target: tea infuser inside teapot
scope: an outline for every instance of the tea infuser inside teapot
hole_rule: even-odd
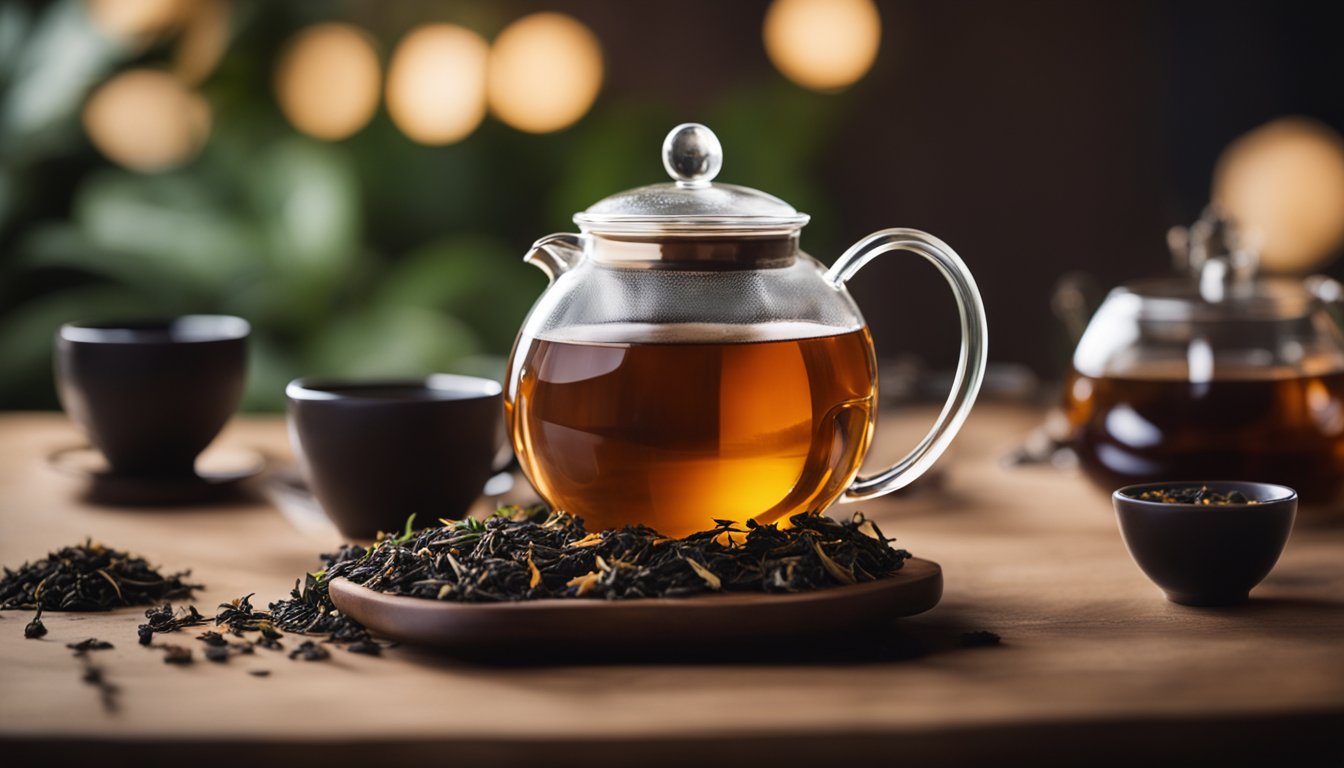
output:
[[[682,124],[663,141],[663,164],[672,181],[621,192],[599,201],[573,217],[581,232],[542,237],[526,257],[553,280],[523,324],[511,359],[505,402],[507,423],[522,468],[542,497],[552,506],[582,516],[592,530],[628,524],[647,524],[670,536],[705,529],[713,518],[770,522],[824,509],[836,500],[866,499],[904,487],[929,468],[945,449],[967,416],[983,377],[986,354],[985,313],[973,279],[961,259],[942,241],[913,229],[887,229],[863,238],[828,268],[799,249],[800,231],[810,218],[771,194],[717,181],[724,157],[718,138],[702,124]],[[872,440],[878,398],[875,354],[866,323],[845,286],[871,258],[896,250],[913,252],[936,265],[957,296],[963,342],[953,391],[931,432],[903,460],[871,477],[855,477]]]

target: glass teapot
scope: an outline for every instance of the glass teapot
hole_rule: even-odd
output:
[[[857,500],[888,493],[912,482],[939,458],[967,416],[983,379],[986,350],[985,316],[978,290],[964,263],[945,243],[909,228],[878,231],[852,246],[829,270],[798,249],[799,233],[809,217],[767,193],[713,181],[723,162],[716,136],[701,124],[682,124],[666,136],[662,162],[673,180],[609,196],[574,217],[582,234],[553,234],[538,240],[526,258],[552,278],[525,321],[511,355],[505,401],[507,427],[521,466],[539,494],[552,506],[583,517],[592,531],[641,523],[673,536],[713,527],[713,519],[775,521],[802,512],[821,511],[838,499]],[[963,341],[953,390],[933,429],[906,458],[872,476],[856,477],[873,435],[878,397],[874,349],[864,319],[844,285],[871,259],[896,249],[916,253],[937,265],[957,296]]]
[[[1267,277],[1258,275],[1256,254],[1239,242],[1235,228],[1211,208],[1193,227],[1172,230],[1171,243],[1177,275],[1139,281],[1114,289],[1094,314],[1077,345],[1064,397],[1074,448],[1087,475],[1108,491],[1129,483],[1174,480],[1243,480],[1277,482],[1296,488],[1304,502],[1329,502],[1344,488],[1344,333],[1329,309],[1344,297],[1340,284],[1328,278]]]

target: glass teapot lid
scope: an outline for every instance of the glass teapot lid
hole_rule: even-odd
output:
[[[662,145],[663,164],[673,181],[627,190],[603,199],[573,217],[582,231],[599,234],[638,235],[742,234],[746,235],[787,233],[796,230],[808,222],[810,218],[779,198],[751,188],[714,182],[723,164],[723,152],[718,139],[708,127],[695,123],[686,123],[675,127],[667,136]]]
[[[1211,206],[1193,226],[1173,228],[1168,237],[1178,275],[1129,282],[1117,290],[1117,298],[1126,296],[1139,303],[1139,315],[1154,320],[1287,320],[1307,316],[1322,296],[1309,280],[1290,277],[1266,277],[1258,274],[1258,258],[1254,250],[1245,246],[1234,225]]]

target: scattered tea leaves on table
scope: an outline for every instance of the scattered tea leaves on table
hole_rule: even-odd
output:
[[[162,649],[165,652],[164,659],[165,664],[182,665],[189,665],[193,663],[193,657],[191,649],[182,646],[170,644],[152,645],[151,647]]]
[[[256,609],[251,603],[252,593],[227,603],[221,604],[215,618],[215,625],[226,627],[235,636],[244,637],[246,632],[258,632],[258,637],[248,645],[255,645],[270,650],[283,650],[283,645],[279,640],[285,636],[275,629],[271,612]],[[226,639],[214,632],[208,632],[209,642],[217,644],[221,641],[227,643]]]
[[[377,656],[381,655],[382,646],[375,642],[367,640],[361,640],[348,645],[347,650],[352,653],[367,655]]]
[[[102,703],[102,709],[113,713],[117,708],[117,694],[120,689],[108,681],[108,677],[101,667],[94,663],[88,651],[112,651],[113,644],[93,637],[76,643],[66,643],[66,645],[83,664],[82,681],[98,688],[98,698]]]
[[[116,697],[120,689],[108,681],[104,669],[94,664],[90,656],[91,651],[109,650],[114,647],[110,642],[102,641],[95,638],[88,638],[76,643],[69,643],[65,646],[73,651],[73,656],[81,659],[84,668],[81,678],[84,682],[99,689],[100,701],[105,711],[111,712],[117,709]]]
[[[39,606],[33,619],[24,626],[24,635],[25,639],[39,639],[47,635],[48,630],[41,618],[41,609]]]
[[[254,653],[254,644],[250,642],[231,642],[217,632],[207,632],[197,638],[206,645],[203,651],[205,658],[210,661],[222,663],[237,655],[250,655]]]
[[[271,674],[270,670],[262,669],[256,670],[251,670],[247,673],[255,677],[267,677]]]
[[[273,630],[271,615],[267,611],[257,611],[250,602],[254,592],[227,603],[220,604],[214,621],[216,626],[225,626],[233,635],[242,636],[244,632],[253,631],[269,633],[273,640],[283,636]]]
[[[1230,505],[1254,505],[1261,502],[1249,498],[1239,491],[1235,490],[1225,493],[1212,490],[1207,485],[1170,488],[1161,488],[1144,491],[1133,497],[1139,500],[1175,504],[1187,504],[1207,506]]]
[[[175,613],[170,603],[166,603],[160,607],[148,609],[145,613],[148,623],[139,625],[138,633],[140,645],[150,645],[154,634],[161,633],[175,632],[185,628],[203,625],[207,623],[207,619],[192,605]]]
[[[93,650],[108,650],[114,648],[112,643],[94,638],[90,638],[76,643],[70,643],[65,646],[74,651],[73,655],[78,656],[84,655]]]
[[[81,678],[84,682],[97,688],[99,692],[100,701],[105,711],[112,712],[117,709],[117,702],[116,697],[119,692],[119,688],[107,680],[103,668],[94,664],[88,656],[83,654],[76,654],[82,658],[84,665],[84,670]]]
[[[212,646],[227,647],[229,641],[219,633],[214,631],[207,631],[197,637],[197,639],[202,641],[207,645]]]
[[[289,599],[270,603],[270,617],[274,627],[301,634],[326,634],[328,641],[340,644],[364,642],[373,642],[367,630],[359,623],[337,611],[329,599],[325,571],[305,575],[304,579],[296,582]],[[370,550],[357,545],[344,545],[335,554],[324,554],[320,556],[330,569],[331,565],[366,558]],[[404,534],[384,541],[404,540],[409,534]]]
[[[1001,641],[1001,637],[997,633],[981,630],[962,633],[960,637],[961,646],[969,648],[976,647],[983,647],[999,645]]]
[[[306,661],[318,661],[328,659],[330,655],[326,648],[318,643],[311,640],[305,640],[289,654],[289,659],[294,659],[301,658]]]

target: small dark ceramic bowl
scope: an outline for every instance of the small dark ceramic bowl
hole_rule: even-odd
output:
[[[1297,493],[1290,487],[1265,483],[1230,481],[1152,483],[1128,486],[1113,492],[1113,502],[1124,543],[1143,572],[1174,602],[1194,606],[1220,606],[1241,603],[1276,564],[1292,528],[1298,501]],[[1204,487],[1224,495],[1236,491],[1255,503],[1207,505],[1182,504],[1140,500],[1136,497],[1148,490]]]
[[[67,413],[83,428],[91,443],[103,453],[117,475],[192,478],[197,456],[210,444],[240,404],[246,379],[249,324],[241,318],[221,315],[191,315],[160,321],[108,324],[68,323],[61,327],[56,338],[56,371],[59,397]]]
[[[356,539],[373,539],[379,531],[398,532],[412,513],[422,525],[440,518],[460,518],[480,495],[492,469],[498,445],[498,431],[502,413],[502,387],[495,381],[473,377],[438,374],[419,379],[368,381],[299,379],[287,387],[290,434],[304,476],[319,504],[344,535]]]

